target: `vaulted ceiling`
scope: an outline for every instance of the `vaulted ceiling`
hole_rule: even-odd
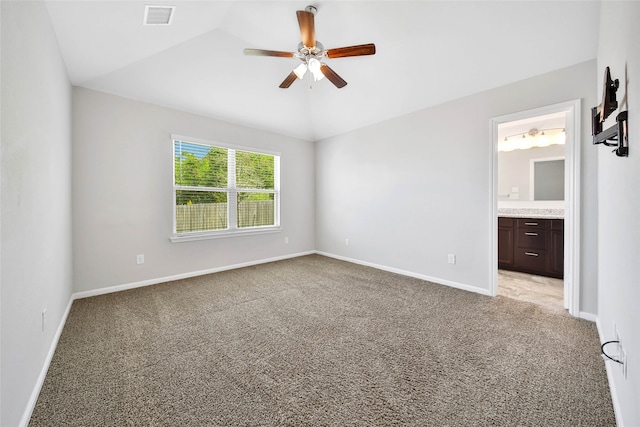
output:
[[[202,115],[309,140],[318,140],[421,109],[595,58],[597,53],[600,1],[315,1],[183,1],[163,2],[127,0],[121,1],[48,0],[47,5],[72,84]],[[244,56],[243,47],[296,52],[301,37],[295,13],[309,4],[316,6],[316,38],[329,48],[375,42],[378,52],[373,56],[327,59],[327,63],[349,83],[339,90],[325,79],[309,87],[309,79],[297,80],[288,90],[277,87],[300,61],[290,58]],[[177,6],[170,26],[143,26],[144,9],[147,4]]]

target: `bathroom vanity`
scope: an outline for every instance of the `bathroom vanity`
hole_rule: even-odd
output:
[[[554,209],[549,209],[538,211],[534,209],[499,209],[498,226],[498,268],[557,278],[563,278],[564,268],[564,222],[562,210]]]

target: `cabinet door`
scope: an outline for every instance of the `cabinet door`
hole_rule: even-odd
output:
[[[514,229],[507,227],[498,227],[498,268],[509,268],[513,267],[514,263],[513,249],[514,247]]]
[[[549,269],[549,273],[555,277],[563,278],[564,262],[564,246],[563,242],[564,232],[559,230],[552,230],[550,236],[550,240]]]

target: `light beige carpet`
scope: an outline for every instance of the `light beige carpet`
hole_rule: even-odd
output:
[[[190,426],[219,425],[268,426],[272,425],[335,426],[407,425],[450,426],[613,426],[615,422],[603,361],[599,355],[599,343],[595,324],[501,297],[492,298],[314,255],[75,301],[61,337],[31,421],[31,426]]]

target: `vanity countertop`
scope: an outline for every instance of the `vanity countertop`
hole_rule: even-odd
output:
[[[498,208],[498,216],[501,217],[529,218],[552,219],[564,219],[564,209],[556,209],[534,208]]]

